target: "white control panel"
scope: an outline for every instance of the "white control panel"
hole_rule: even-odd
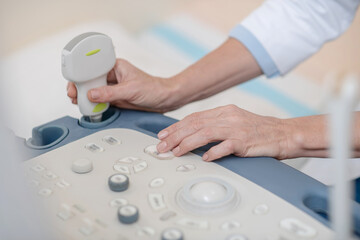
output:
[[[48,210],[57,233],[65,239],[123,240],[144,239],[179,240],[222,240],[279,240],[302,239],[331,239],[333,231],[303,212],[270,192],[240,176],[216,164],[202,161],[201,157],[191,153],[178,158],[173,156],[171,152],[159,154],[156,150],[157,139],[136,131],[127,129],[110,129],[101,131],[29,160],[24,163],[35,192]]]

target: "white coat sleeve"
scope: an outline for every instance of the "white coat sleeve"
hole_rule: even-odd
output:
[[[268,0],[253,12],[241,23],[231,30],[230,37],[236,38],[246,46],[256,59],[265,74],[269,77],[286,74],[287,72],[319,50],[323,44],[338,37],[348,28],[354,17],[360,2],[360,0]]]

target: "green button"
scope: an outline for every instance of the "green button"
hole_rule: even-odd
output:
[[[86,52],[86,56],[90,56],[95,54],[99,52],[101,49],[96,49],[91,51],[87,53]]]
[[[106,103],[100,103],[98,104],[94,107],[93,112],[96,113],[101,111],[105,109],[106,107],[107,109],[108,104]]]

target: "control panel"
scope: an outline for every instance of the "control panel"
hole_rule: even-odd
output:
[[[119,240],[146,239],[179,240],[187,239],[244,240],[332,239],[333,231],[324,224],[292,204],[272,192],[242,176],[214,162],[203,162],[201,157],[193,153],[189,153],[181,157],[176,157],[171,153],[158,153],[156,149],[158,139],[136,130],[123,128],[111,128],[105,130],[101,130],[30,159],[24,162],[27,174],[35,193],[41,200],[48,211],[54,226],[62,239],[108,239]]]

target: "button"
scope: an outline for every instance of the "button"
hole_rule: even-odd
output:
[[[163,231],[161,236],[161,240],[183,240],[184,238],[182,231],[176,228],[170,228]]]
[[[55,183],[58,187],[63,189],[69,187],[70,185],[70,183],[69,183],[63,179]]]
[[[169,151],[165,153],[159,153],[157,150],[156,145],[150,145],[144,149],[144,152],[160,160],[169,160],[173,158],[174,158],[173,152]]]
[[[157,188],[162,186],[165,182],[165,180],[163,178],[159,177],[160,178],[156,178],[151,181],[149,185],[151,188]]]
[[[115,170],[121,173],[126,174],[130,174],[130,171],[128,167],[127,166],[119,165],[121,164],[116,164],[113,166],[114,170]]]
[[[36,166],[31,167],[32,170],[36,172],[40,172],[45,170],[46,169],[43,165],[39,164],[34,165]]]
[[[195,220],[187,218],[183,218],[176,222],[176,223],[183,226],[192,228],[193,229],[207,229],[208,227],[208,223],[207,221]]]
[[[224,199],[227,193],[227,191],[225,187],[221,184],[216,182],[210,181],[203,181],[205,182],[201,182],[194,184],[190,190],[190,193],[194,200],[198,202],[206,204],[207,203],[215,203],[220,201]]]
[[[220,213],[234,208],[239,201],[238,195],[236,194],[236,190],[229,184],[225,181],[221,179],[212,177],[204,177],[200,178],[194,179],[185,184],[181,190],[177,192],[176,199],[179,206],[190,212],[201,214],[209,214],[217,212]]]
[[[269,210],[269,209],[268,205],[264,204],[260,204],[258,205],[254,208],[253,213],[257,215],[262,215],[266,214]]]
[[[171,218],[176,216],[176,213],[172,211],[168,211],[161,215],[160,220],[165,221],[166,221]]]
[[[73,162],[71,167],[73,172],[80,174],[83,174],[91,172],[93,169],[93,165],[92,161],[88,159],[82,158],[83,159],[78,159]]]
[[[31,180],[31,184],[34,186],[36,186],[36,187],[40,185],[40,182],[36,180]]]
[[[63,210],[57,213],[57,217],[64,221],[66,221],[74,217],[75,216],[74,213],[66,209]]]
[[[46,172],[43,176],[44,178],[48,180],[52,180],[58,178],[58,176],[52,172],[50,171]]]
[[[151,192],[148,196],[148,199],[151,207],[155,210],[160,210],[166,208],[166,205],[164,201],[163,196],[162,194],[152,193]]]
[[[235,221],[226,221],[228,222],[223,222],[225,223],[221,224],[220,229],[226,231],[230,231],[234,229],[239,228],[241,226],[239,222]]]
[[[108,226],[105,222],[99,219],[95,219],[95,223],[96,223],[100,226],[104,228],[107,228]]]
[[[80,232],[85,236],[89,236],[95,232],[95,228],[91,226],[83,226],[79,228],[79,232]]]
[[[124,157],[126,158],[119,159],[118,162],[124,163],[128,163],[130,164],[136,161],[140,160],[140,158],[136,157]]]
[[[140,236],[154,236],[155,234],[155,229],[154,229],[150,227],[144,227],[140,228],[137,232],[137,235]]]
[[[181,165],[177,167],[176,171],[181,172],[187,172],[192,171],[196,169],[195,165],[191,164],[183,164],[185,165]]]
[[[39,190],[38,193],[39,195],[45,197],[49,197],[53,192],[51,189],[47,188],[43,188]]]
[[[124,206],[128,204],[128,201],[126,199],[120,198],[116,198],[118,199],[114,199],[110,201],[110,206],[113,207],[119,207]]]
[[[226,240],[245,240],[249,239],[245,236],[240,234],[235,234],[237,235],[232,235],[226,238]]]
[[[280,227],[285,230],[292,233],[297,236],[302,237],[309,237],[307,238],[313,237],[315,236],[317,232],[315,229],[311,227],[299,220],[294,218],[287,218],[280,221]]]
[[[81,213],[85,213],[86,212],[85,208],[78,204],[74,204],[73,207],[75,209]]]
[[[110,176],[108,180],[108,184],[111,190],[117,192],[125,191],[128,188],[129,184],[129,179],[126,175],[120,174],[115,174],[111,176]]]
[[[134,172],[136,173],[140,172],[144,170],[148,167],[148,164],[144,161],[142,162],[141,162],[133,166]]]
[[[102,138],[103,141],[110,145],[116,145],[121,143],[121,141],[111,136],[106,136]]]
[[[131,224],[137,221],[139,217],[139,212],[137,207],[132,205],[128,205],[120,207],[119,206],[118,213],[118,218],[121,223],[126,224]]]
[[[86,144],[85,147],[87,149],[90,151],[95,153],[104,151],[105,150],[101,147],[93,143],[88,143],[90,144]]]

